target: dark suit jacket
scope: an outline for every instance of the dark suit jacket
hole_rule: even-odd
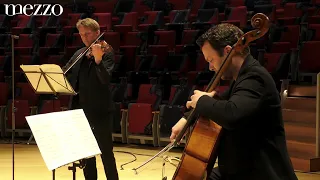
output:
[[[297,180],[287,151],[286,141],[281,106],[280,96],[274,81],[266,69],[259,64],[251,55],[248,55],[241,68],[236,81],[233,81],[229,89],[221,95],[221,101],[207,96],[203,96],[199,99],[195,109],[196,114],[203,116],[212,120],[223,127],[223,131],[218,148],[218,162],[219,168],[222,174],[230,179],[242,180]]]
[[[114,68],[114,56],[113,52],[109,52],[104,54],[101,62],[98,66],[94,61],[91,66],[94,66],[95,70],[97,76],[93,78],[98,78],[100,83],[98,87],[91,87],[89,88],[95,90],[99,91],[102,86],[104,92],[107,97],[107,99],[103,99],[98,97],[93,97],[99,95],[95,93],[90,94],[93,95],[90,97],[97,99],[97,103],[95,108],[99,108],[102,105],[105,111],[103,112],[113,111],[114,109],[114,103],[112,99],[109,87],[112,72]],[[76,91],[78,91],[77,82],[78,84],[78,79],[81,63],[83,58],[81,58],[70,70],[68,70],[72,72],[67,72],[67,76],[69,81],[71,85],[75,90]],[[65,71],[66,68],[72,64],[74,59],[82,52],[84,51],[85,47],[84,47],[75,52],[75,53],[69,61],[62,69]],[[71,99],[69,106],[70,109],[80,108],[77,99],[74,95]]]

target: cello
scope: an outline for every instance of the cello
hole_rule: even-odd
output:
[[[174,142],[173,141],[153,157],[137,168],[134,168],[135,171],[143,166],[156,157],[168,151],[179,144],[180,141],[184,136],[188,128],[192,125],[194,126],[186,144],[178,166],[173,176],[172,180],[201,180],[206,179],[207,175],[210,174],[217,158],[217,152],[220,137],[223,131],[222,127],[213,121],[200,116],[193,122],[195,115],[194,109],[192,109],[187,119],[187,123],[177,136]],[[205,91],[210,92],[214,90],[218,85],[223,74],[228,68],[231,62],[232,58],[236,53],[241,52],[253,41],[262,37],[269,31],[269,20],[267,16],[261,13],[256,13],[251,19],[251,25],[255,29],[244,34],[239,39],[232,47],[230,52],[213,78],[212,78]]]

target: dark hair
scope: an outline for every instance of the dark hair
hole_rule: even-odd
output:
[[[223,56],[223,52],[224,48],[228,45],[233,46],[243,34],[244,34],[242,30],[236,26],[228,23],[222,23],[212,27],[197,39],[196,43],[201,47],[203,46],[206,41],[208,41],[212,47],[213,48],[217,51],[220,56]],[[249,47],[247,47],[244,51],[243,53],[248,52],[249,52]]]

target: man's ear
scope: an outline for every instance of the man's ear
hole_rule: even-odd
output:
[[[232,48],[230,45],[227,45],[224,49],[224,54],[226,54],[226,55],[230,53]]]

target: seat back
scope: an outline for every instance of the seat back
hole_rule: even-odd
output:
[[[4,82],[0,82],[0,93],[1,91],[0,96],[0,106],[5,106],[7,104],[9,93],[9,86],[8,84]]]
[[[137,103],[130,103],[128,107],[128,121],[129,125],[128,126],[128,130],[130,134],[145,134],[143,135],[149,134],[150,136],[150,132],[148,131],[150,122],[152,122],[153,117],[152,110],[152,106],[151,104]]]
[[[43,114],[48,113],[61,111],[61,105],[60,100],[45,100],[43,101],[41,106],[39,106],[38,113],[39,114]]]

